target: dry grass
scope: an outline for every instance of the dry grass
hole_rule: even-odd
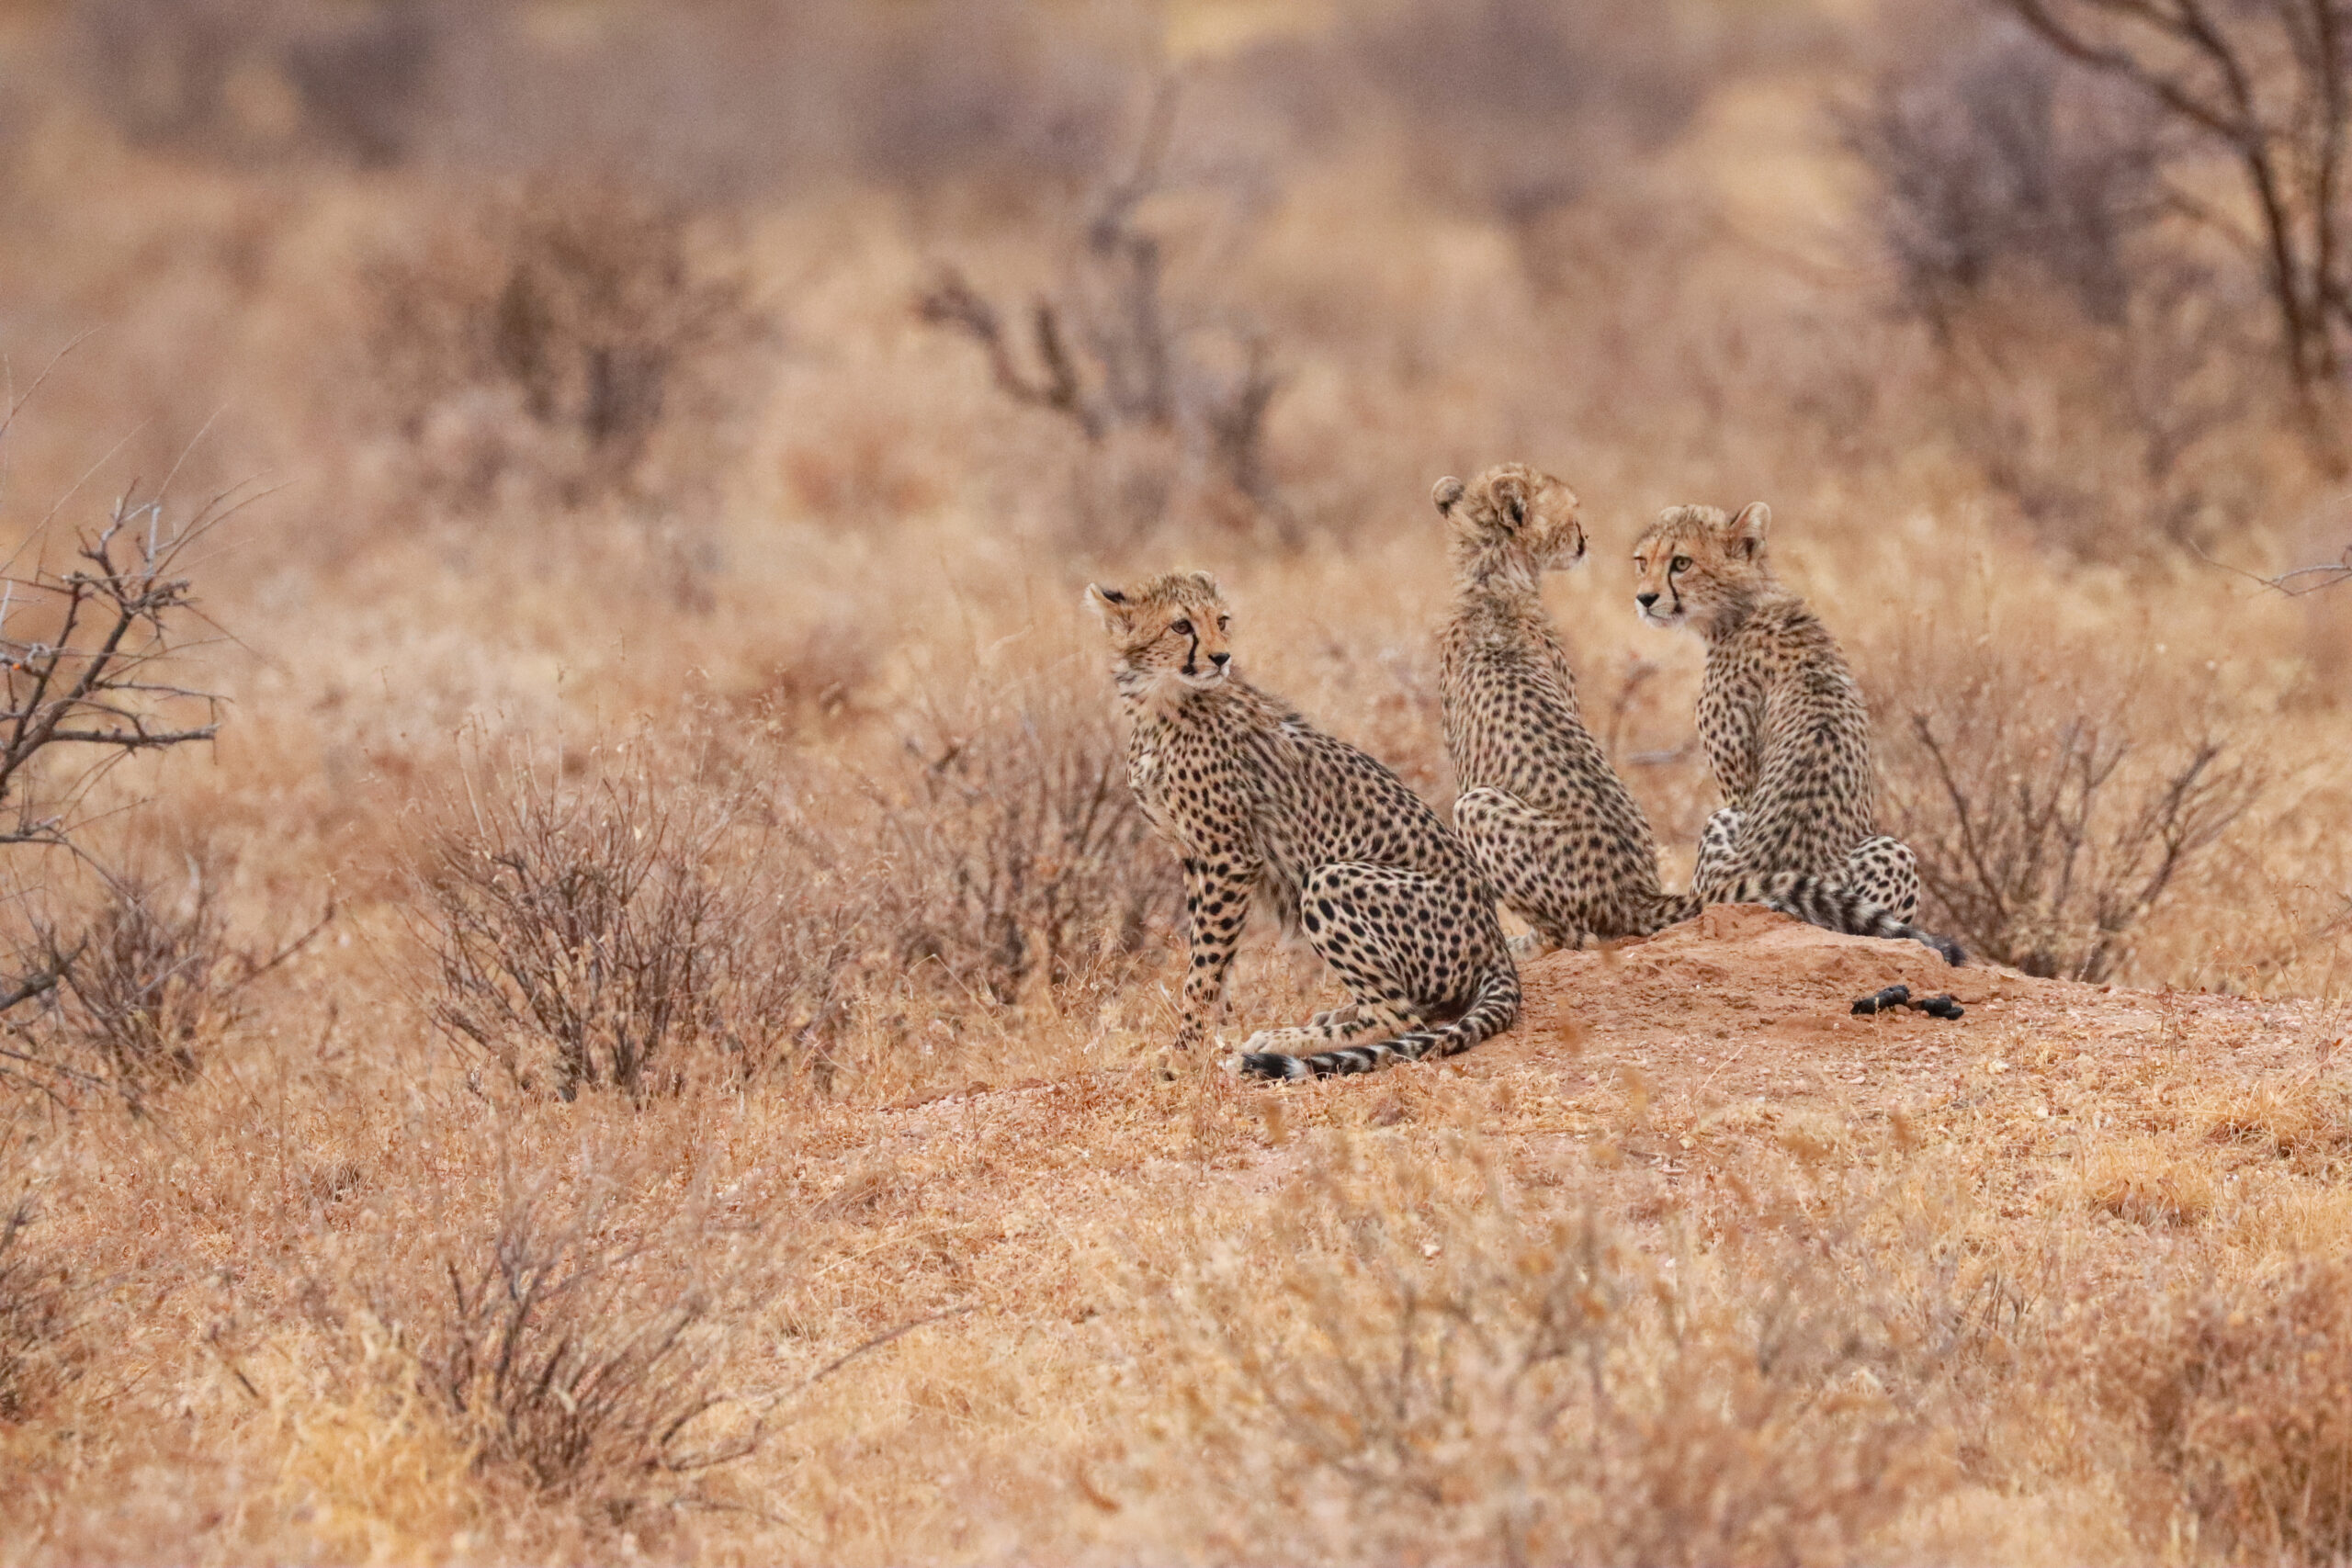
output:
[[[229,638],[175,658],[170,682],[222,696],[218,739],[95,777],[28,772],[107,865],[163,868],[112,899],[62,860],[10,863],[6,951],[88,943],[50,1013],[11,1012],[0,1048],[86,1074],[0,1103],[0,1558],[288,1560],[2224,1561],[2345,1556],[2346,1197],[2352,594],[2271,594],[2183,547],[2261,574],[2340,553],[2352,524],[2283,403],[2213,321],[2228,293],[2105,219],[2137,188],[2111,121],[1977,42],[1947,55],[1828,7],[1287,5],[797,6],[406,7],[379,28],[347,6],[107,4],[0,21],[0,283],[19,367],[94,329],[5,431],[0,531],[36,577],[99,496],[172,471],[180,495],[261,475],[281,487],[176,569]],[[1679,863],[1716,800],[1690,722],[1700,649],[1631,615],[1623,547],[1659,505],[1770,500],[1780,570],[1821,608],[1879,705],[1886,815],[1919,849],[1939,914],[1985,953],[2110,990],[1991,976],[1961,1026],[1741,998],[1797,983],[1727,966],[1711,999],[1515,1033],[1455,1064],[1284,1094],[1148,1071],[1173,1018],[1177,867],[1133,807],[1080,589],[1088,578],[1198,564],[1226,582],[1250,672],[1445,800],[1429,637],[1446,592],[1430,480],[1510,457],[1541,462],[1586,495],[1591,565],[1549,586],[1597,726]],[[1329,994],[1253,931],[1228,1032],[1296,1020]],[[1015,355],[1012,378],[916,309],[952,265]],[[1982,206],[2039,166],[2064,176],[2024,212]],[[1072,381],[1061,406],[1032,302],[1044,297]],[[170,11],[171,71],[139,63]]]

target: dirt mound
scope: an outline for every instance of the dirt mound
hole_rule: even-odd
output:
[[[1659,1104],[1700,1117],[1741,1100],[1829,1100],[1863,1118],[1974,1101],[1988,1089],[2003,1101],[2060,1059],[2213,1043],[2250,1068],[2301,1051],[2312,1024],[2304,1009],[2182,992],[2145,992],[2037,978],[1985,963],[1953,968],[1918,943],[1841,936],[1752,905],[1724,905],[1646,940],[1589,952],[1561,952],[1521,968],[1527,1005],[1517,1030],[1457,1059],[1467,1076],[1509,1075],[1536,1066],[1570,1096],[1612,1096],[1631,1068]],[[1898,982],[1918,998],[1948,991],[1967,1011],[1956,1021],[1904,1010],[1856,1017],[1852,1001]]]
[[[1833,933],[1757,906],[1718,906],[1650,938],[1595,951],[1558,953],[1526,967],[1527,1024],[1537,1032],[1577,1027],[1611,1032],[1689,1034],[1696,1027],[1757,1026],[1781,1021],[1832,1022],[1852,1018],[1851,1002],[1892,984],[1905,984],[1917,998],[1948,992],[1965,1007],[2066,987],[1983,964],[1953,968],[1918,942],[1853,938]]]

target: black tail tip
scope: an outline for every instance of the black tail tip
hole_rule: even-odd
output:
[[[1912,938],[1933,950],[1951,966],[1963,966],[1967,961],[1967,955],[1961,945],[1951,939],[1912,927],[1908,933]]]
[[[1238,1072],[1240,1077],[1282,1080],[1308,1078],[1315,1075],[1306,1059],[1281,1053],[1259,1052],[1242,1054],[1238,1059]]]

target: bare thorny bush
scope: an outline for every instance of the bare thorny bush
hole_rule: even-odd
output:
[[[763,785],[729,776],[666,780],[634,762],[605,777],[547,779],[525,765],[492,772],[436,828],[417,865],[418,930],[437,974],[430,1011],[444,1032],[498,1063],[520,1086],[571,1096],[586,1086],[645,1095],[714,1065],[738,1082],[786,1067],[832,1085],[846,1037],[900,1038],[922,1016],[1106,996],[1158,952],[1178,894],[1172,859],[1158,852],[1126,786],[1123,755],[1106,722],[1040,681],[932,718],[933,739],[910,748],[902,765],[828,794],[863,803],[843,820],[820,820],[791,791],[818,766],[791,753],[759,759]]]
[[[1176,860],[1158,845],[1128,787],[1124,752],[1101,704],[1075,694],[1068,671],[1021,682],[953,715],[933,716],[929,740],[910,746],[910,773],[883,803],[882,825],[906,871],[888,890],[901,958],[935,966],[939,978],[955,990],[1012,1003],[1032,985],[1106,988],[1125,980],[1148,947],[1159,942],[1182,891]]]
[[[1927,390],[1941,404],[1939,422],[2041,536],[2069,547],[2118,554],[2212,536],[2226,517],[2257,505],[2269,471],[2254,459],[2263,445],[2245,438],[2250,422],[2267,429],[2285,382],[2261,369],[2261,346],[2246,331],[2254,302],[2232,263],[2182,219],[2173,197],[2174,141],[2158,107],[2123,85],[2068,64],[2021,28],[1960,6],[1926,16],[1920,43],[1883,69],[1869,102],[1844,117],[1846,140],[1877,178],[1876,235],[1894,263],[1903,308],[1931,329],[1941,373]]]
[[[186,1081],[200,1071],[202,1050],[243,1017],[245,990],[309,944],[334,917],[332,903],[315,924],[274,952],[254,951],[235,940],[219,897],[217,879],[191,864],[186,889],[178,894],[136,872],[107,876],[103,895],[67,948],[56,932],[48,932],[49,958],[62,980],[39,1002],[45,1037],[66,1044],[96,1067],[106,1085],[136,1105],[153,1089]]]
[[[2267,782],[2259,768],[2234,757],[2228,730],[2213,722],[2183,729],[2143,671],[2079,660],[2070,670],[1996,647],[1987,632],[1973,661],[1913,661],[1928,671],[1885,704],[1883,756],[1890,829],[1913,847],[1928,908],[1927,923],[1950,931],[1980,955],[2039,975],[2102,982],[2129,964],[2138,924],[2258,798]]]
[[[1266,417],[1281,387],[1265,334],[1254,325],[1168,299],[1164,243],[1138,216],[1149,200],[1170,186],[1166,168],[1179,103],[1174,85],[1164,81],[1153,95],[1133,167],[1097,189],[1067,246],[1058,287],[1035,291],[1018,326],[951,265],[916,303],[922,320],[967,334],[984,351],[995,388],[1018,402],[1055,412],[1080,434],[1105,484],[1101,494],[1080,493],[1080,507],[1091,532],[1107,544],[1148,531],[1190,500],[1231,521],[1270,521],[1283,538],[1294,533],[1294,519],[1274,483],[1264,455]]]
[[[162,501],[124,498],[101,528],[78,539],[71,566],[38,565],[0,581],[0,850],[60,856],[67,865],[92,865],[81,814],[103,777],[127,758],[208,740],[217,732],[219,699],[173,682],[168,672],[185,647],[189,622],[200,620],[181,567],[191,549],[234,508],[225,497],[182,522],[167,518]],[[203,921],[175,931],[157,923],[135,886],[98,871],[112,895],[86,931],[74,931],[45,910],[46,898],[27,892],[11,976],[0,984],[1,1076],[55,1092],[66,1084],[102,1085],[134,1092],[156,1072],[183,1076],[194,1066],[184,1029],[213,979],[220,931]],[[29,1028],[23,1021],[29,1002],[77,1041],[96,1046],[109,1077],[92,1075],[57,1047],[57,1031]]]
[[[416,866],[421,932],[439,972],[432,1015],[445,1032],[483,1051],[522,1087],[573,1097],[581,1088],[611,1087],[636,1096],[673,1081],[691,1048],[700,1046],[745,1078],[758,1076],[804,1043],[816,1043],[839,1021],[856,966],[857,938],[814,877],[794,889],[790,875],[819,859],[763,822],[761,804],[739,785],[660,780],[640,766],[601,780],[546,779],[526,763],[473,783],[468,805],[443,823]]]

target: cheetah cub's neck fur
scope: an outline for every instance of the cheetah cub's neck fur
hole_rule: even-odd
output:
[[[1232,667],[1229,613],[1213,580],[1200,572],[1157,577],[1131,590],[1088,589],[1114,651],[1114,676],[1128,727],[1128,781],[1149,821],[1183,858],[1190,957],[1175,1045],[1185,1050],[1204,1040],[1223,1009],[1227,972],[1254,897],[1271,904],[1286,931],[1303,936],[1348,988],[1352,1001],[1302,1026],[1253,1035],[1234,1065],[1245,1075],[1287,1078],[1370,1071],[1394,1062],[1466,1050],[1512,1024],[1520,1008],[1520,987],[1488,891],[1469,852],[1416,795],[1367,753],[1320,732],[1283,702],[1247,683]]]
[[[1906,845],[1876,831],[1869,716],[1860,691],[1831,635],[1802,598],[1779,583],[1766,552],[1770,511],[1757,502],[1732,517],[1710,506],[1679,506],[1665,510],[1634,544],[1635,601],[1645,622],[1692,630],[1708,644],[1697,722],[1725,805],[1710,824],[1692,891],[1712,902],[1739,878],[1791,874],[1815,877],[1873,906],[1954,964],[1963,961],[1958,944],[1909,925],[1920,893],[1914,856]]]

